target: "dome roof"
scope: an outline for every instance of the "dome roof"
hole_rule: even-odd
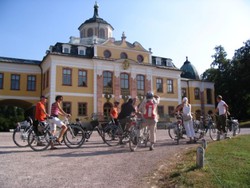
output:
[[[108,22],[103,19],[99,17],[98,10],[99,7],[97,3],[95,3],[94,8],[94,13],[93,17],[87,20],[83,23],[81,25],[79,28],[83,27],[81,26],[83,25],[91,23],[100,23],[108,25],[114,30],[114,29]]]
[[[186,57],[186,60],[180,69],[181,71],[182,69],[182,72],[181,77],[191,79],[200,80],[199,74],[198,73],[195,67],[188,61],[188,57]]]

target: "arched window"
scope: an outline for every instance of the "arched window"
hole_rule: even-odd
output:
[[[104,71],[103,74],[103,86],[107,88],[112,88],[112,73],[108,71]]]
[[[90,27],[87,31],[87,37],[92,37],[93,35],[93,29],[91,28]]]
[[[105,31],[102,27],[99,31],[99,38],[105,39]]]
[[[126,73],[121,73],[120,78],[120,85],[121,89],[129,89],[129,75]]]
[[[136,76],[137,82],[137,90],[144,91],[145,87],[145,76],[143,75],[138,75]]]

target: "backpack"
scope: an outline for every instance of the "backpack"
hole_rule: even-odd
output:
[[[147,119],[154,119],[156,117],[155,110],[155,103],[154,105],[153,101],[149,101],[147,102],[146,102],[144,114],[144,118]]]

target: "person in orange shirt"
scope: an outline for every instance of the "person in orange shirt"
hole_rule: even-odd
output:
[[[118,124],[117,120],[118,116],[119,112],[118,114],[118,109],[119,103],[120,102],[116,101],[115,100],[114,105],[111,109],[110,114],[111,117],[114,121],[116,125]]]
[[[47,97],[43,96],[42,97],[41,95],[40,100],[36,105],[35,120],[36,120],[40,122],[41,122],[45,121],[46,117],[50,115],[46,112],[45,105],[47,101]]]
[[[34,124],[33,122],[34,128],[34,130],[37,134],[38,132],[38,127],[39,123],[43,123],[46,119],[47,115],[48,116],[50,115],[46,112],[45,105],[47,101],[47,97],[43,96],[42,97],[41,95],[40,100],[36,105],[35,118]],[[44,145],[43,143],[39,141],[37,144],[38,146],[42,146]]]

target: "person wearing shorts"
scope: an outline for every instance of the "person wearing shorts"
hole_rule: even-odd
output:
[[[52,116],[51,123],[51,133],[54,137],[56,133],[56,127],[62,128],[61,129],[59,136],[56,140],[59,144],[61,143],[63,136],[67,129],[67,127],[58,117],[59,115],[64,116],[68,116],[70,117],[72,115],[65,113],[61,107],[61,102],[63,101],[63,97],[61,95],[57,96],[56,95],[55,102],[52,104],[51,109],[51,118]],[[53,141],[51,144],[51,149],[57,149],[54,146]]]

